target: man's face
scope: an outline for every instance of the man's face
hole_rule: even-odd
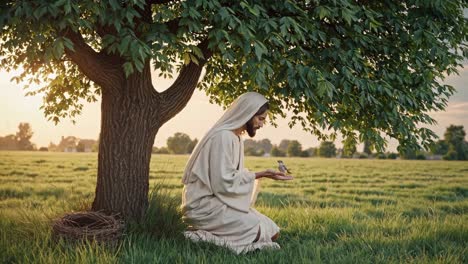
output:
[[[262,127],[265,123],[267,115],[267,111],[266,110],[264,114],[254,116],[254,117],[247,122],[246,127],[247,132],[250,137],[254,137],[256,134],[256,130]]]

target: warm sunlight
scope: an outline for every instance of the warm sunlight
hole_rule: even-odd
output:
[[[50,142],[58,143],[62,136],[74,136],[86,139],[97,139],[100,127],[100,103],[85,104],[82,114],[76,118],[75,126],[68,120],[64,120],[57,125],[47,120],[40,108],[42,101],[42,96],[24,96],[23,85],[9,80],[15,75],[0,70],[0,85],[3,91],[3,95],[0,99],[0,113],[2,117],[0,123],[0,136],[13,133],[17,130],[19,122],[29,122],[34,132],[32,140],[38,147],[47,146]],[[222,114],[222,107],[210,103],[204,92],[196,90],[186,108],[161,128],[156,138],[154,146],[166,146],[167,138],[178,132],[182,132],[199,139]],[[459,76],[451,76],[446,79],[445,83],[453,85],[458,91],[453,95],[445,112],[432,113],[432,117],[438,121],[438,125],[431,127],[439,136],[443,136],[446,127],[451,124],[462,125],[468,129],[468,91],[467,87],[468,81],[468,67],[461,69]],[[267,124],[257,135],[256,139],[269,138],[273,144],[277,144],[283,139],[299,140],[304,148],[318,146],[319,142],[316,137],[305,132],[298,125],[291,130],[287,125],[287,120],[279,119],[277,128]],[[171,80],[159,78],[153,73],[153,85],[160,87],[167,87],[171,84]],[[397,145],[395,141],[390,141],[389,150],[394,151]],[[334,143],[339,147],[343,146],[339,139]]]

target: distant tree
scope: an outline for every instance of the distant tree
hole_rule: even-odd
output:
[[[356,151],[357,150],[356,145],[357,143],[354,137],[349,137],[344,140],[343,141],[343,157],[352,157]]]
[[[418,160],[425,160],[427,159],[425,154],[421,152],[419,152],[418,154],[417,152],[415,159]]]
[[[411,160],[416,159],[416,150],[412,149],[406,149],[404,150],[400,150],[399,155],[402,159],[404,159]]]
[[[273,146],[270,140],[268,139],[263,139],[259,141],[259,144],[262,149],[263,149],[264,153],[270,153]]]
[[[283,139],[278,146],[279,149],[285,153],[287,153],[288,148],[291,141],[292,140]]]
[[[0,149],[3,150],[18,150],[18,143],[15,135],[8,135],[4,137],[0,137]]]
[[[245,149],[245,155],[250,156],[263,156],[265,152],[264,153],[263,149],[256,149],[252,147],[247,147],[249,148]]]
[[[48,148],[46,147],[41,147],[37,150],[47,152],[48,150]]]
[[[396,153],[389,153],[387,156],[388,159],[394,159],[398,158],[399,155]]]
[[[304,151],[301,151],[300,157],[310,157],[310,153],[306,150],[302,150]]]
[[[425,153],[418,149],[414,149],[408,148],[404,151],[401,151],[399,154],[400,158],[410,160],[425,160],[426,158],[426,154],[428,153]]]
[[[270,153],[272,148],[272,145],[269,139],[263,139],[258,141],[251,139],[245,139],[244,142],[245,155],[254,156],[261,156],[265,154],[266,153]]]
[[[84,152],[85,150],[85,145],[81,142],[79,142],[76,146],[76,151],[79,152]]]
[[[360,159],[366,159],[370,157],[365,153],[360,153],[358,157]]]
[[[275,145],[274,147],[273,145],[271,152],[270,151],[271,156],[276,157],[284,157],[286,156],[286,152],[282,151],[279,147]]]
[[[468,151],[467,144],[465,140],[466,133],[463,126],[450,125],[446,130],[444,134],[444,140],[447,144],[449,148],[450,155],[448,157],[452,158],[456,160],[468,160]],[[456,154],[452,153],[455,152]]]
[[[197,144],[198,143],[198,139],[196,137],[195,139],[191,141],[191,142],[187,147],[187,153],[190,154],[191,154],[193,150]]]
[[[457,160],[458,158],[458,154],[456,150],[451,146],[450,146],[448,151],[443,157],[444,160]]]
[[[310,157],[314,157],[318,155],[318,149],[313,147],[311,147],[307,149],[306,150],[304,150],[308,152],[308,156]]]
[[[287,155],[291,157],[297,157],[301,156],[302,152],[302,146],[299,141],[295,140],[291,140],[293,141],[290,141],[287,150]]]
[[[251,147],[247,147],[245,148],[244,149],[244,155],[249,156],[255,156],[256,152],[255,154],[255,149]]]
[[[378,158],[376,159],[387,159],[387,155],[386,157],[385,153],[379,152],[381,153],[377,153],[376,157]]]
[[[48,151],[52,151],[56,152],[54,151],[59,151],[59,149],[57,145],[52,142],[50,142],[48,146]]]
[[[367,154],[369,157],[372,153],[373,147],[371,141],[367,140],[364,141],[363,153]]]
[[[466,133],[463,126],[449,125],[451,126],[447,127],[446,131],[444,134],[444,138],[446,142],[450,145],[454,145],[455,146],[460,144],[465,141],[464,140],[466,135]]]
[[[168,138],[167,141],[167,147],[170,152],[170,153],[177,154],[187,154],[189,149],[193,143],[189,136],[184,133],[178,132],[173,135],[173,136]]]
[[[437,155],[444,155],[448,152],[449,148],[449,146],[445,140],[439,140],[433,144],[430,149],[432,154]]]
[[[16,134],[16,139],[18,143],[18,149],[21,150],[33,150],[35,147],[33,143],[32,144],[30,140],[33,135],[33,132],[31,127],[29,123],[20,123],[18,127],[18,131]]]
[[[321,157],[335,157],[336,155],[336,148],[334,143],[330,141],[322,141],[320,145],[318,151],[318,155]]]
[[[157,154],[170,154],[169,149],[168,151],[167,147],[163,147],[159,148],[157,147],[153,147],[152,152],[152,153]]]
[[[244,142],[244,148],[245,150],[250,149],[254,149],[254,151],[257,147],[257,142],[255,140],[248,138],[250,139],[245,139]]]

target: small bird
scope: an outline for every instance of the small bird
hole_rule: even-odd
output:
[[[283,162],[284,161],[279,160],[277,161],[279,166],[278,167],[279,171],[281,172],[290,174],[291,173],[288,169]]]

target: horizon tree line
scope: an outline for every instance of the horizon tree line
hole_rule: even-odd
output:
[[[318,147],[310,147],[304,150],[299,140],[282,139],[279,144],[272,144],[270,140],[266,138],[258,140],[248,139],[244,139],[244,151],[247,156],[299,157],[318,157],[363,158],[394,159],[398,157],[405,159],[425,159],[430,155],[442,158],[446,160],[468,160],[468,143],[465,139],[466,133],[463,125],[450,125],[445,132],[443,138],[433,143],[428,151],[419,150],[417,149],[400,151],[399,153],[386,153],[380,152],[374,153],[374,147],[372,142],[367,139],[364,143],[362,152],[357,152],[357,141],[352,138],[347,138],[342,141],[343,147],[338,149],[333,141],[322,141]],[[32,151],[36,150],[45,151],[67,151],[63,148],[71,146],[70,141],[74,141],[75,152],[87,152],[84,148],[91,148],[91,151],[96,152],[99,140],[82,140],[74,136],[62,137],[59,144],[50,143],[47,147],[42,147],[38,149],[31,139],[34,133],[30,124],[26,122],[21,122],[18,126],[18,131],[14,134],[10,134],[0,138],[0,150],[17,150]],[[189,135],[181,132],[177,132],[166,140],[166,146],[160,147],[153,147],[153,153],[158,154],[190,154],[198,142],[197,138],[192,140]],[[85,142],[90,144],[92,147],[85,147]],[[93,141],[92,144],[87,141]]]

